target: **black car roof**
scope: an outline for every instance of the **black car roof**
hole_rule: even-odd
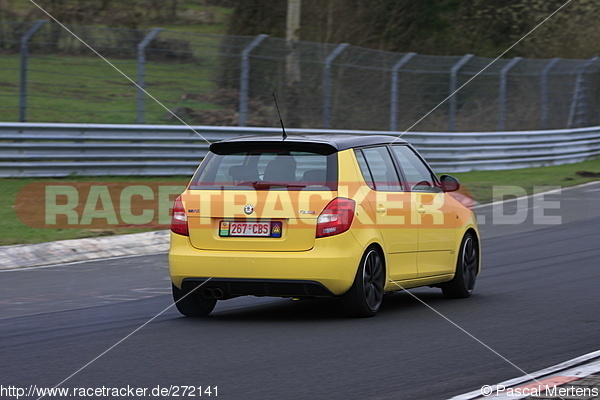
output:
[[[213,143],[209,146],[211,151],[217,153],[228,152],[238,149],[243,149],[250,144],[255,145],[263,144],[270,147],[275,146],[285,148],[292,148],[321,149],[326,152],[335,152],[357,147],[381,144],[407,144],[405,140],[395,136],[387,135],[365,134],[290,134],[284,141],[280,135],[244,136]]]

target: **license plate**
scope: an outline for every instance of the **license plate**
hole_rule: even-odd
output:
[[[282,223],[277,221],[261,222],[252,222],[230,221],[220,221],[219,236],[224,237],[272,237],[277,238],[281,237],[282,231]]]

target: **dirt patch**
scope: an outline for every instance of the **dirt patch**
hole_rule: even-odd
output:
[[[600,172],[584,171],[577,171],[576,174],[582,177],[589,178],[600,178]]]
[[[174,107],[170,111],[186,122],[204,125],[212,125],[223,126],[236,125],[238,120],[238,113],[232,110],[225,109],[221,110],[196,110],[189,107]],[[170,113],[166,113],[164,119],[172,122],[178,120]]]
[[[240,99],[239,91],[234,89],[218,89],[217,91],[210,93],[206,94],[186,93],[180,96],[180,100],[194,100],[200,102],[207,103],[211,103],[222,106],[233,108],[237,111],[239,103],[239,97]]]
[[[232,89],[220,89],[212,93],[204,94],[186,93],[180,96],[180,100],[193,100],[198,102],[218,105],[220,109],[206,110],[192,109],[194,108],[183,106],[176,107],[170,110],[184,121],[204,125],[227,126],[237,125],[239,121],[239,91]],[[255,99],[248,99],[248,103],[247,126],[267,126],[270,120],[269,116],[273,112],[272,107],[266,105],[260,101]],[[165,113],[164,119],[170,121],[177,120],[171,113]]]

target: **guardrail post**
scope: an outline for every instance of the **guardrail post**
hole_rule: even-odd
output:
[[[550,71],[560,59],[558,57],[549,61],[547,65],[543,69],[541,73],[540,90],[541,90],[540,97],[541,129],[543,130],[547,129],[548,107],[548,75]]]
[[[248,106],[249,79],[250,69],[249,56],[250,52],[269,36],[265,34],[260,34],[242,51],[241,58],[241,70],[240,87],[239,110],[238,125],[243,127],[246,126]]]
[[[510,61],[501,69],[500,74],[499,98],[498,131],[505,131],[506,107],[507,78],[508,72],[523,58],[521,57],[515,57]]]
[[[20,67],[20,94],[19,117],[19,122],[26,122],[27,98],[27,74],[28,52],[28,46],[30,38],[48,21],[44,20],[37,20],[27,31],[21,38],[20,43],[20,56],[21,60]]]
[[[137,46],[137,65],[138,73],[137,82],[138,86],[137,91],[137,124],[144,124],[145,116],[145,95],[144,91],[145,87],[145,75],[146,57],[145,50],[148,45],[163,29],[161,28],[153,28]]]
[[[397,127],[398,87],[398,71],[412,59],[417,53],[411,52],[406,54],[393,66],[392,71],[391,84],[390,107],[390,131],[396,131]]]
[[[456,105],[457,96],[455,93],[458,87],[457,80],[457,76],[458,72],[470,59],[475,56],[472,54],[467,54],[460,59],[451,69],[450,74],[450,86],[449,113],[449,123],[448,127],[450,132],[455,132],[455,127]]]
[[[586,107],[588,105],[584,103],[588,101],[587,100],[585,94],[585,83],[584,74],[588,68],[594,64],[599,58],[598,56],[594,56],[594,57],[586,61],[581,67],[576,77],[576,81],[574,89],[570,108],[568,121],[567,124],[567,128],[572,128],[576,122],[575,119],[578,116],[577,111],[582,101]],[[587,110],[586,112],[586,118],[587,116]]]
[[[325,61],[324,74],[324,119],[323,121],[324,129],[329,129],[331,124],[331,65],[334,60],[349,44],[347,43],[342,43],[337,46],[327,57]]]

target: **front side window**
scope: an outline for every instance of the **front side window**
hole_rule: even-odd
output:
[[[380,191],[402,191],[402,187],[391,156],[385,146],[379,147],[364,148],[356,151],[357,157],[361,171],[366,182],[374,189]],[[358,157],[359,152],[363,155]]]
[[[430,191],[436,189],[434,176],[429,169],[412,149],[404,145],[392,146],[393,151],[407,180],[407,184],[411,191]]]
[[[239,190],[250,189],[327,190],[337,190],[337,154],[326,155],[304,151],[297,151],[270,149],[250,149],[245,152],[236,151],[230,154],[219,154],[209,153],[205,161],[192,179],[189,189],[208,189]]]

